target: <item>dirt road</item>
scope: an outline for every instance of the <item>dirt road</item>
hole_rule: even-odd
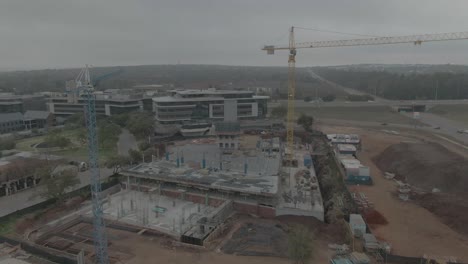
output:
[[[372,158],[380,153],[387,147],[393,144],[408,141],[417,141],[414,136],[396,135],[385,134],[377,130],[322,125],[321,128],[325,133],[355,133],[361,135],[362,143],[362,151],[357,155],[361,162],[370,167],[374,183],[374,186],[368,186],[350,187],[350,189],[365,193],[374,204],[376,209],[385,216],[389,223],[387,225],[374,227],[372,231],[379,238],[388,242],[392,245],[394,253],[409,256],[421,256],[424,254],[447,256],[456,256],[459,260],[468,261],[468,239],[457,233],[444,224],[439,218],[427,210],[411,202],[403,202],[394,197],[392,193],[396,190],[394,182],[383,178],[382,173],[372,161]]]

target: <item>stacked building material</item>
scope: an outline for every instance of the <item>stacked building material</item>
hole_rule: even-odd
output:
[[[367,197],[364,193],[360,192],[361,193],[351,193],[351,195],[353,199],[357,205],[360,212],[366,212],[366,211],[374,208],[374,204],[370,201],[369,201]]]
[[[366,251],[371,252],[378,250],[380,247],[380,245],[378,241],[374,235],[369,233],[365,234],[364,233],[363,239],[364,237],[364,246],[366,250]]]
[[[351,260],[353,264],[368,264],[370,263],[370,259],[369,258],[366,254],[358,252],[354,252],[350,254],[350,260]]]

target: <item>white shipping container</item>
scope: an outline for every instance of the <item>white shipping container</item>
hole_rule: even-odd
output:
[[[370,168],[366,166],[363,166],[359,167],[359,176],[370,176]]]

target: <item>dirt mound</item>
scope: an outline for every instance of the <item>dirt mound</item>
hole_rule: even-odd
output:
[[[446,225],[459,232],[465,235],[468,235],[468,202],[467,204],[468,195],[462,196],[458,196],[440,193],[435,194],[429,193],[428,194],[418,195],[413,195],[411,198],[417,202],[421,206],[425,208],[433,213],[439,217]]]
[[[379,212],[375,210],[372,210],[365,213],[364,214],[364,218],[369,225],[384,225],[388,224],[388,222],[384,216]]]
[[[376,156],[373,160],[380,170],[396,173],[399,176],[407,180],[409,184],[429,191],[436,187],[444,192],[459,193],[466,193],[468,188],[468,160],[459,155],[448,150],[439,144],[431,143],[401,143],[390,146],[380,154]]]
[[[269,256],[286,257],[287,249],[287,242],[288,240],[286,231],[279,224],[267,223],[246,223],[238,229],[221,249],[224,253],[248,256]]]

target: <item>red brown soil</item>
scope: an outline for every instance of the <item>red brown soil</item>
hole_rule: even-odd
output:
[[[342,244],[346,242],[345,235],[347,231],[346,228],[348,227],[338,224],[340,223],[328,224],[324,223],[312,217],[298,216],[280,216],[275,218],[283,224],[291,225],[292,224],[300,224],[305,226],[309,228],[313,232],[315,237],[330,243]]]
[[[456,193],[463,193],[467,192],[468,186],[468,160],[438,144],[434,143],[399,143],[388,147],[380,154],[376,156],[373,160],[380,170],[396,173],[400,177],[407,180],[409,184],[430,191],[435,187],[445,192]]]
[[[368,225],[387,225],[388,223],[387,219],[379,212],[376,210],[370,210],[363,214],[363,216]]]
[[[395,182],[384,178],[383,171],[375,163],[375,157],[380,155],[390,146],[405,143],[422,143],[429,142],[440,143],[441,139],[419,131],[402,130],[396,129],[400,132],[399,136],[381,132],[381,126],[375,129],[338,126],[334,126],[322,126],[322,130],[327,133],[347,133],[360,134],[362,141],[362,149],[358,154],[358,158],[365,165],[370,167],[374,185],[370,186],[347,186],[352,192],[364,192],[369,200],[373,202],[375,207],[388,221],[388,225],[377,225],[371,228],[374,235],[380,239],[390,243],[394,254],[406,256],[420,256],[427,254],[457,257],[459,261],[463,263],[468,262],[468,237],[448,225],[441,215],[437,215],[424,207],[415,202],[411,202],[414,198],[408,202],[404,202],[394,196],[397,189]],[[447,148],[468,158],[468,154],[448,144]],[[458,209],[453,211],[454,219],[458,219],[456,215],[464,212]],[[459,224],[468,223],[460,220]]]
[[[468,195],[462,196],[458,196],[441,193],[426,193],[428,194],[417,195],[413,195],[412,199],[413,199],[421,206],[425,208],[441,218],[444,223],[453,229],[463,234],[468,236]]]
[[[17,234],[21,234],[25,233],[28,229],[35,227],[44,225],[46,223],[59,218],[78,208],[85,198],[78,196],[68,200],[64,203],[59,205],[53,205],[47,208],[40,212],[33,214],[27,215],[18,221],[15,226],[15,231]]]
[[[468,204],[465,199],[468,194],[468,160],[438,144],[434,143],[399,143],[388,147],[380,154],[376,156],[373,160],[382,171],[388,171],[396,173],[401,178],[406,179],[411,185],[430,192],[434,188],[440,189],[442,193],[433,194],[413,195],[413,199],[421,206],[438,216],[444,223],[456,231],[466,235],[468,232]]]

